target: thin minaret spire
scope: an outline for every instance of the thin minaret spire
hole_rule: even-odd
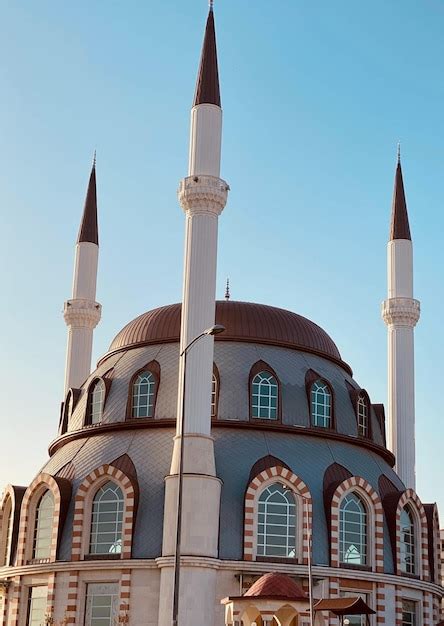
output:
[[[413,253],[400,159],[400,149],[398,145],[390,234],[387,249],[388,295],[382,306],[382,315],[388,331],[388,444],[396,459],[396,470],[407,488],[415,488],[415,409],[414,386],[414,328],[420,317],[420,302],[413,298]]]
[[[98,242],[97,199],[96,180],[96,153],[94,152],[93,162],[88,184],[83,213],[76,245],[72,293],[72,298],[64,303],[64,318],[68,328],[68,335],[65,377],[65,395],[70,388],[79,389],[90,373],[92,351],[93,331],[101,316],[101,305],[96,302],[96,289],[99,247]]]

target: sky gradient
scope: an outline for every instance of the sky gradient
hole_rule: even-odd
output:
[[[219,225],[218,296],[223,298],[226,276],[230,276],[232,299],[261,302],[291,309],[317,322],[332,336],[360,385],[366,388],[373,402],[386,402],[386,328],[380,317],[380,303],[386,296],[386,252],[397,145],[399,139],[415,257],[415,296],[421,300],[422,314],[416,332],[417,490],[423,502],[438,501],[444,516],[444,491],[442,485],[442,448],[444,423],[439,393],[444,345],[442,323],[444,248],[443,186],[444,82],[442,73],[444,6],[440,0],[376,0],[371,3],[288,0],[216,0],[215,9],[224,122],[222,174],[232,189]],[[47,458],[47,445],[56,433],[63,388],[66,330],[62,315],[63,302],[70,297],[74,249],[93,153],[96,148],[100,241],[98,300],[103,306],[103,318],[95,333],[93,362],[104,352],[121,327],[141,312],[181,299],[184,221],[176,196],[177,183],[187,172],[189,118],[207,9],[205,0],[53,3],[49,1],[17,3],[0,1],[0,261],[3,306],[0,312],[1,443],[0,484],[28,484]]]

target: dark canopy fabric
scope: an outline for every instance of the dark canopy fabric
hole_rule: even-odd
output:
[[[331,611],[335,616],[352,615],[369,615],[377,613],[372,609],[371,609],[361,597],[356,596],[356,597],[329,599],[321,599],[314,607],[314,611]]]

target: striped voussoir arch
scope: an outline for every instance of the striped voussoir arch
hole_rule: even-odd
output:
[[[398,504],[396,514],[396,540],[397,544],[396,555],[396,566],[398,575],[402,575],[401,556],[400,548],[401,544],[401,514],[404,507],[408,504],[413,507],[419,517],[420,523],[420,535],[417,541],[417,547],[420,558],[420,570],[419,574],[422,579],[429,580],[428,543],[428,533],[426,513],[421,501],[416,493],[413,489],[409,488],[401,495]]]
[[[72,538],[72,561],[79,561],[82,557],[82,549],[84,532],[86,532],[85,523],[90,523],[85,518],[85,506],[88,497],[92,497],[105,479],[110,480],[118,484],[123,492],[125,500],[125,504],[122,529],[122,544],[121,559],[131,559],[133,530],[135,510],[135,491],[134,486],[130,478],[119,469],[107,464],[105,464],[100,467],[92,471],[83,481],[79,487],[75,499],[75,503]]]
[[[302,563],[307,565],[309,556],[309,529],[312,525],[312,500],[310,492],[308,488],[304,482],[287,468],[277,465],[267,468],[256,475],[251,481],[247,488],[245,496],[244,533],[244,560],[251,561],[255,558],[254,550],[255,514],[255,503],[265,483],[270,483],[273,479],[277,479],[281,478],[291,487],[295,494],[301,496],[304,500],[304,504],[306,512],[302,517],[302,534],[303,538],[302,547]]]
[[[49,558],[49,562],[56,562],[60,518],[60,514],[62,498],[59,486],[56,481],[51,475],[44,473],[40,473],[29,486],[24,494],[20,519],[17,549],[17,566],[22,566],[26,564],[26,557],[27,541],[32,545],[32,537],[28,532],[34,531],[28,527],[30,517],[31,505],[34,509],[37,505],[37,498],[33,498],[36,494],[41,495],[47,489],[51,491],[54,499],[54,512],[50,553]]]
[[[338,486],[333,495],[331,505],[331,563],[332,567],[340,567],[339,540],[339,523],[340,517],[339,506],[342,499],[347,492],[355,490],[366,495],[374,508],[370,516],[373,521],[373,525],[369,525],[369,530],[373,530],[374,553],[374,561],[372,565],[376,572],[380,573],[384,572],[384,544],[383,521],[384,521],[382,504],[378,494],[370,484],[366,480],[361,477],[354,476],[345,480]]]

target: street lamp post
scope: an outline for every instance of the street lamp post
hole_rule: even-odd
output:
[[[181,538],[182,518],[183,475],[184,459],[184,431],[185,419],[186,383],[186,367],[187,353],[196,342],[205,336],[213,336],[221,333],[225,331],[225,327],[219,324],[215,324],[197,336],[184,348],[180,354],[180,358],[183,359],[182,376],[182,407],[180,419],[180,450],[178,480],[177,511],[174,573],[173,603],[172,626],[178,626],[178,620],[180,577]]]

